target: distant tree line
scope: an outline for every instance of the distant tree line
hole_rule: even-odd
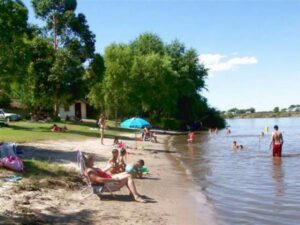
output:
[[[61,104],[66,106],[79,99],[85,99],[98,111],[104,112],[111,119],[121,119],[133,116],[140,116],[148,118],[159,126],[166,128],[182,128],[186,125],[197,127],[224,127],[225,123],[216,109],[208,105],[207,100],[200,93],[205,88],[205,81],[208,70],[198,62],[198,53],[193,49],[186,49],[183,43],[177,40],[170,43],[164,43],[159,36],[151,33],[144,33],[128,44],[121,44],[115,43],[107,46],[103,56],[95,52],[95,36],[89,28],[84,14],[75,12],[77,5],[76,0],[30,0],[36,16],[46,23],[41,27],[27,23],[28,11],[21,0],[0,0],[0,104],[1,98],[7,101],[7,96],[18,99],[32,111],[42,109],[51,111],[54,117],[58,117],[58,108]]]
[[[230,118],[241,115],[248,114],[252,114],[256,112],[255,108],[251,107],[252,108],[243,109],[233,108],[226,111],[222,111],[222,113],[223,117]],[[291,105],[287,108],[283,108],[281,109],[278,107],[277,106],[273,108],[273,110],[263,112],[266,113],[271,113],[288,112],[294,112],[292,111],[299,112],[300,110],[300,105]],[[261,111],[260,113],[262,113]]]

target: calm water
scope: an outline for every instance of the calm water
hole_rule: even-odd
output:
[[[174,139],[173,145],[181,153],[180,159],[189,172],[193,177],[197,188],[205,194],[214,207],[219,223],[223,225],[245,224],[262,225],[275,225],[279,224],[300,225],[300,118],[282,118],[278,119],[240,119],[228,120],[227,122],[231,127],[232,133],[227,136],[225,131],[219,131],[218,135],[210,134],[196,135],[197,142],[189,147],[186,143],[186,137],[181,136]],[[279,125],[279,129],[284,132],[283,158],[272,158],[269,146],[271,132],[274,124]],[[232,150],[231,145],[234,140],[244,145],[244,150]],[[260,140],[259,135],[267,124],[270,128],[270,132]]]

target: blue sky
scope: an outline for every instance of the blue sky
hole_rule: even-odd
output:
[[[211,69],[207,84],[208,92],[203,92],[210,104],[221,110],[226,110],[234,107],[241,108],[253,107],[259,110],[272,110],[276,105],[281,108],[300,103],[300,0],[250,0],[206,1],[196,0],[192,1],[166,0],[118,0],[77,0],[77,12],[85,13],[90,28],[96,35],[96,46],[97,52],[103,53],[105,47],[114,42],[120,42],[127,43],[143,32],[152,32],[157,34],[166,42],[170,42],[176,38],[185,44],[187,48],[195,48],[199,54],[199,60]],[[24,0],[25,5],[29,8],[29,21],[33,23],[41,23],[35,19],[29,0]]]

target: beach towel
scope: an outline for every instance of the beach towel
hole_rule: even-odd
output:
[[[13,155],[6,157],[5,157],[1,160],[1,164],[0,165],[8,169],[15,171],[20,172],[24,171],[24,167],[23,162],[19,157],[15,156],[11,156]]]

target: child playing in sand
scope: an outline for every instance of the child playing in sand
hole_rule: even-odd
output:
[[[126,167],[126,161],[125,163],[126,159],[125,160],[126,156],[126,152],[127,153],[125,148],[123,148],[120,150],[120,154],[118,162],[119,166],[121,172],[124,172]]]
[[[238,145],[236,141],[233,141],[232,148],[233,150],[240,149],[238,148],[243,149],[243,145]]]
[[[127,165],[126,168],[126,172],[131,173],[134,178],[141,178],[143,176],[143,172],[148,172],[147,168],[143,166],[145,165],[144,160],[141,159],[139,160],[133,165]]]
[[[116,174],[120,172],[120,166],[118,162],[119,153],[118,149],[113,149],[112,152],[112,157],[109,161],[109,165],[110,165],[108,169],[107,168],[108,172],[108,173],[112,174]]]
[[[116,137],[114,138],[113,147],[116,148],[129,148],[129,146],[127,146],[125,142],[119,141],[118,137]]]
[[[114,140],[113,145],[119,145],[119,141],[118,137],[115,137]]]

